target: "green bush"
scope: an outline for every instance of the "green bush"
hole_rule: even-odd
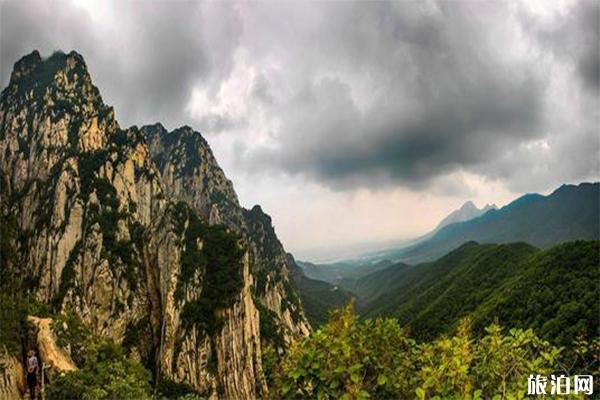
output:
[[[109,399],[136,400],[150,399],[150,374],[141,364],[125,357],[123,350],[120,346],[106,339],[101,339],[88,346],[83,366],[80,370],[68,372],[58,378],[48,386],[48,399],[65,400],[100,400]]]
[[[273,371],[273,397],[291,399],[313,398],[322,399],[389,399],[408,398],[433,399],[523,398],[527,389],[527,376],[532,373],[547,375],[558,369],[561,350],[540,339],[530,330],[513,329],[504,335],[499,325],[490,325],[482,338],[476,339],[472,336],[468,319],[463,320],[453,336],[444,336],[433,341],[420,344],[408,337],[396,319],[381,319],[360,321],[355,317],[352,304],[333,313],[329,323],[306,339],[293,345],[280,363]]]
[[[92,337],[89,328],[72,312],[57,315],[53,318],[52,329],[57,338],[57,344],[68,351],[74,362],[79,366],[84,365],[85,361],[86,349]]]
[[[354,314],[352,305],[344,309],[334,312],[329,323],[308,338],[292,347],[275,373],[275,392],[285,398],[316,398],[333,399],[341,398],[356,399],[372,397],[377,398],[395,398],[398,394],[407,393],[415,386],[416,366],[414,341],[408,338],[395,320],[389,319],[370,320],[359,323]]]

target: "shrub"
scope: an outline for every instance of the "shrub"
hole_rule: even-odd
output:
[[[100,339],[88,347],[83,367],[79,370],[68,372],[56,379],[48,388],[48,399],[66,400],[85,399],[101,400],[106,399],[150,399],[150,374],[141,364],[125,357],[123,350],[120,346],[107,339]]]
[[[57,338],[57,344],[68,351],[72,359],[78,366],[82,366],[85,361],[86,346],[91,339],[91,333],[88,327],[72,312],[66,313],[55,316],[52,325],[52,329]]]
[[[528,375],[532,373],[548,375],[557,369],[561,350],[540,339],[530,330],[511,329],[506,335],[498,325],[490,325],[481,339],[474,339],[471,333],[469,319],[463,320],[454,336],[444,336],[433,341],[420,344],[408,337],[395,319],[381,319],[360,321],[354,316],[353,307],[349,306],[332,314],[329,322],[314,334],[293,346],[273,372],[274,396],[288,399],[301,398],[334,399],[359,399],[363,398],[386,399],[406,398],[435,399],[521,398],[526,394]]]
[[[285,398],[323,398],[327,399],[340,398],[356,399],[372,397],[377,398],[394,398],[400,393],[405,393],[414,387],[414,378],[416,374],[414,357],[415,343],[407,337],[396,321],[391,319],[381,319],[358,322],[350,305],[344,309],[334,312],[329,323],[305,340],[293,346],[284,359],[275,377],[276,392]]]

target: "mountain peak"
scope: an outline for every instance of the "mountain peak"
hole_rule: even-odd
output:
[[[36,50],[16,62],[9,85],[0,93],[0,169],[9,197],[0,204],[2,215],[19,209],[24,215],[15,222],[15,239],[28,231],[27,237],[15,251],[15,259],[29,260],[24,268],[10,269],[34,282],[26,290],[57,313],[71,312],[98,334],[139,350],[141,361],[152,369],[159,365],[161,376],[170,381],[192,387],[194,391],[226,398],[262,398],[266,390],[259,349],[261,339],[287,343],[310,332],[298,297],[290,283],[288,258],[272,227],[270,218],[255,207],[256,220],[247,220],[233,188],[201,134],[187,125],[168,133],[161,124],[122,130],[116,121],[112,107],[105,105],[80,53],[57,52],[45,59]],[[261,336],[260,318],[267,318],[277,334]],[[183,376],[176,367],[182,363],[190,367]],[[147,361],[144,355],[160,355]]]
[[[65,72],[74,71],[80,77],[89,77],[86,64],[83,56],[73,50],[67,54],[61,51],[57,51],[46,58],[42,58],[38,50],[34,51],[18,60],[15,64],[11,74],[10,85],[17,85],[25,83],[29,83],[28,88],[35,82],[39,87],[43,87],[54,81],[56,73],[61,70]]]
[[[43,61],[38,50],[34,50],[33,52],[29,54],[24,56],[15,63],[11,77],[11,83],[30,73],[34,69]]]
[[[59,50],[46,58],[42,58],[38,50],[34,51],[18,60],[14,65],[9,84],[2,92],[2,96],[10,103],[34,106],[41,110],[45,109],[55,117],[61,116],[65,113],[77,113],[80,108],[86,109],[94,114],[98,114],[108,107],[104,105],[98,89],[93,84],[84,59],[79,53],[72,51],[67,54]]]
[[[73,146],[83,151],[95,150],[105,145],[109,137],[120,128],[114,117],[114,110],[104,103],[98,88],[94,86],[83,57],[75,51],[67,53],[58,51],[46,58],[42,58],[38,50],[34,51],[15,62],[9,85],[1,93],[1,101],[14,112],[28,112],[29,119],[21,122],[15,132],[31,132],[34,124],[45,125],[48,118],[52,124],[60,122],[67,125],[66,135],[51,135],[47,141],[42,134],[37,139],[53,152],[60,152],[67,146]],[[29,136],[27,140],[33,140]]]
[[[467,200],[461,207],[460,210],[479,210],[471,200]]]
[[[475,218],[483,214],[489,210],[497,207],[494,205],[487,205],[480,209],[470,200],[464,203],[460,208],[452,212],[441,221],[438,225],[435,230],[438,230],[447,225],[464,221]]]

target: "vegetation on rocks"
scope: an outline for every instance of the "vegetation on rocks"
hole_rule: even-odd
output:
[[[272,398],[421,398],[522,398],[527,374],[584,371],[597,368],[599,298],[598,242],[577,242],[542,251],[527,244],[485,245],[470,242],[435,262],[414,266],[404,265],[397,282],[384,285],[390,290],[366,308],[371,316],[390,315],[399,318],[357,319],[351,305],[333,313],[329,322],[309,337],[302,302],[315,326],[325,322],[324,308],[345,303],[352,294],[309,279],[295,281],[305,294],[299,297],[290,281],[295,263],[278,240],[270,218],[257,206],[249,210],[241,209],[232,185],[218,165],[205,139],[187,126],[153,141],[149,129],[119,129],[111,108],[104,104],[78,53],[56,53],[44,61],[36,51],[17,63],[9,86],[0,95],[0,146],[3,150],[0,191],[0,348],[18,356],[36,342],[26,316],[51,316],[58,344],[68,352],[79,369],[52,377],[47,394],[49,399],[146,399],[154,396],[196,398],[196,393],[233,398],[253,398],[266,395],[260,351]],[[546,234],[542,244],[556,242],[558,227],[571,226],[563,222],[536,228]],[[447,227],[430,250],[437,254],[456,241],[444,239]],[[465,234],[507,224],[495,219],[475,228],[459,230]],[[598,212],[582,216],[580,232],[587,233],[589,223]],[[243,288],[255,283],[252,300]],[[223,314],[232,323],[223,331]],[[536,220],[549,220],[540,210]],[[572,209],[560,221],[572,219]],[[589,197],[575,204],[586,206]],[[570,197],[568,187],[560,195]],[[252,277],[244,277],[245,266]]]
[[[181,258],[181,270],[175,295],[179,301],[184,300],[184,294],[188,286],[193,284],[193,278],[199,270],[202,277],[201,287],[195,288],[202,296],[185,302],[181,316],[184,326],[190,326],[194,325],[211,334],[219,330],[222,322],[218,315],[218,311],[232,306],[243,286],[242,267],[242,259],[244,252],[237,235],[231,232],[225,226],[219,225],[211,226],[206,224],[184,203],[179,202],[175,207],[176,230],[182,234],[184,239],[183,252]]]
[[[86,356],[92,335],[89,328],[72,312],[67,313],[54,316],[52,326],[52,330],[57,338],[57,344],[68,352],[71,358],[77,365],[81,366],[85,364]]]

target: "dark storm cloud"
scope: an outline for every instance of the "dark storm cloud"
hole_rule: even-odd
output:
[[[292,105],[302,118],[308,115],[311,121],[288,119],[282,130],[296,133],[279,154],[281,165],[295,173],[309,172],[314,176],[337,187],[356,185],[378,185],[399,181],[408,185],[423,185],[431,178],[457,167],[485,162],[508,146],[535,134],[539,110],[537,85],[527,79],[503,82],[490,79],[475,86],[459,81],[458,72],[447,69],[445,75],[437,78],[437,82],[442,79],[454,80],[456,91],[452,96],[437,98],[432,95],[422,95],[429,90],[419,85],[420,95],[427,98],[422,110],[417,110],[409,116],[396,109],[394,104],[378,103],[364,114],[354,106],[349,96],[349,90],[336,81],[323,81],[313,88],[314,92],[302,94]],[[426,85],[436,85],[434,80]]]
[[[578,62],[578,69],[584,82],[597,91],[600,87],[600,3],[597,1],[591,1],[584,2],[579,11],[578,16],[581,21],[580,27],[581,29],[581,39],[584,44]]]
[[[600,3],[596,1],[583,2],[577,14],[576,23],[572,28],[577,29],[579,26],[579,39],[582,43],[582,47],[578,55],[577,66],[583,81],[592,88],[598,90],[600,87]]]
[[[58,50],[72,50],[70,49],[61,49],[59,42],[72,41],[71,37],[76,36],[79,43],[89,46],[93,44],[93,37],[86,28],[91,22],[89,16],[82,10],[71,7],[67,10],[61,9],[61,4],[54,2],[33,2],[29,1],[13,2],[5,1],[0,3],[0,82],[3,88],[7,85],[14,63],[23,56],[37,49],[44,50],[48,53]],[[68,30],[62,28],[69,26]]]
[[[490,20],[497,25],[495,12],[504,10],[483,4],[473,9],[456,2],[429,5],[381,3],[337,3],[329,10],[336,15],[314,48],[303,54],[303,60],[312,57],[315,65],[333,66],[323,74],[339,75],[333,78],[318,78],[323,71],[316,68],[306,75],[306,82],[286,104],[281,105],[280,147],[251,154],[250,158],[262,168],[274,163],[293,173],[305,173],[334,187],[379,186],[383,183],[420,186],[439,175],[461,167],[469,167],[490,161],[511,146],[540,135],[543,81],[528,64],[516,61],[507,64],[502,39],[503,27],[490,26]],[[363,75],[368,76],[369,86],[379,90],[355,94],[352,89],[359,86]],[[358,105],[363,95],[367,97],[366,108]]]

